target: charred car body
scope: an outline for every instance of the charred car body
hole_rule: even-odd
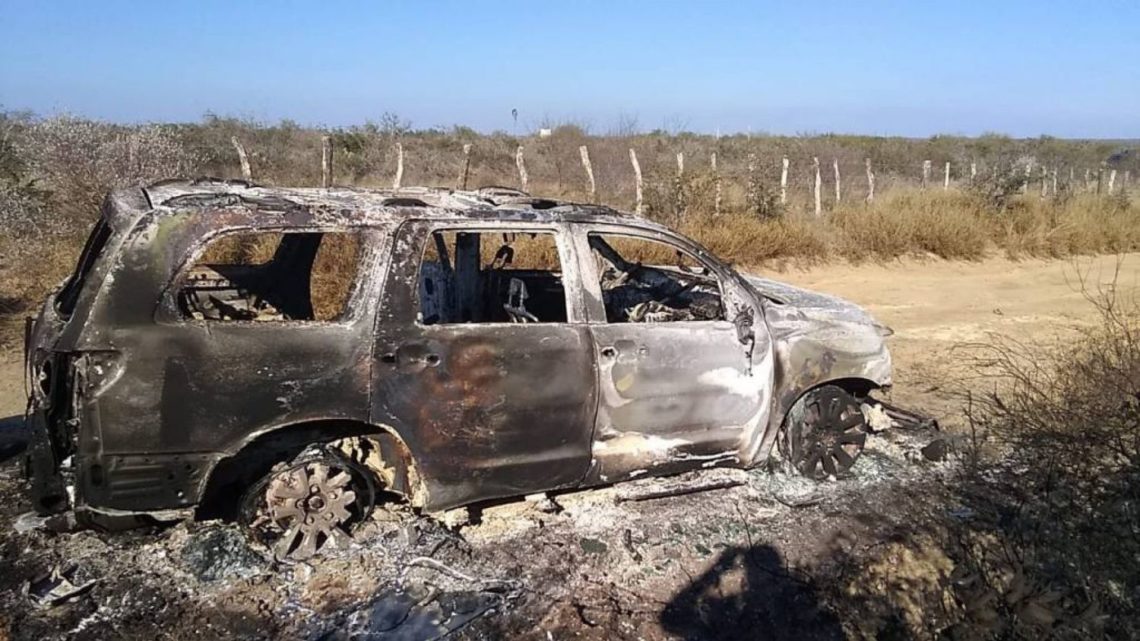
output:
[[[817,477],[843,473],[862,449],[866,426],[860,403],[869,392],[892,383],[885,328],[851,303],[738,273],[693,242],[651,221],[598,206],[564,203],[497,188],[468,192],[421,188],[396,191],[264,188],[228,180],[173,181],[111,193],[71,278],[48,299],[26,338],[32,491],[38,510],[177,518],[206,514],[233,515],[276,535],[281,552],[310,554],[389,493],[430,512],[480,501],[716,466],[751,466],[765,460],[776,443],[801,472]]]

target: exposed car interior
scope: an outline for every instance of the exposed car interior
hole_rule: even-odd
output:
[[[359,236],[349,232],[319,233],[244,232],[225,235],[213,240],[193,266],[179,278],[177,302],[185,317],[198,320],[279,322],[284,321],[334,321],[344,316],[349,296],[357,279],[359,252]]]
[[[425,324],[474,323],[558,323],[567,321],[566,297],[555,235],[549,232],[481,231],[476,232],[437,231],[431,234],[424,251],[419,277],[420,321]]]
[[[597,234],[589,234],[589,244],[598,262],[602,293],[608,323],[635,322],[651,323],[702,320],[724,320],[725,314],[717,279],[703,264],[681,250],[661,242],[633,237]],[[664,264],[667,259],[673,264]]]

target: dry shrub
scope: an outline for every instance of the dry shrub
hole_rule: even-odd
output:
[[[1134,298],[1122,298],[1116,288],[1115,283],[1091,293],[1086,286],[1086,297],[1097,310],[1100,321],[1096,327],[1079,330],[1078,337],[1050,349],[1008,337],[995,337],[991,343],[974,348],[973,361],[982,379],[995,383],[994,388],[975,400],[975,416],[983,429],[1002,438],[1015,451],[1029,451],[1053,463],[1056,471],[1095,481],[1100,477],[1140,467],[1140,308]],[[1048,351],[1056,352],[1053,359],[1041,358]]]
[[[830,247],[826,223],[800,216],[792,216],[776,219],[765,219],[739,214],[727,214],[720,217],[693,217],[681,224],[680,230],[709,249],[712,253],[730,262],[746,264],[752,264],[773,259],[792,257],[810,259],[821,259],[828,255]]]
[[[1090,623],[1102,608],[1116,622],[1136,621],[1140,606],[1140,566],[1135,562],[1140,556],[1140,308],[1134,298],[1124,297],[1112,286],[1092,292],[1086,287],[1086,296],[1099,313],[1100,323],[1071,340],[1047,348],[1010,338],[998,338],[970,350],[981,395],[971,394],[969,416],[975,431],[1001,445],[1001,460],[985,461],[966,482],[976,487],[974,499],[983,498],[997,516],[993,524],[1032,580],[1062,594],[1052,619]]]
[[[114,187],[197,173],[198,157],[184,146],[175,127],[158,125],[127,127],[64,116],[40,120],[4,120],[4,176],[0,176],[0,224],[4,229],[0,242],[0,313],[24,310],[68,274],[107,193]]]
[[[889,194],[868,205],[855,204],[842,207],[832,213],[829,221],[845,256],[850,260],[893,258],[913,253],[930,254],[949,259],[978,259],[984,256],[989,247],[989,236],[984,216],[970,199],[958,193],[900,190]]]
[[[1115,253],[1132,251],[1140,247],[1140,228],[1137,224],[1140,208],[1133,205],[1125,198],[1104,198],[1093,195],[1079,195],[1052,201],[1035,198],[1024,198],[1012,204],[1004,214],[993,219],[995,241],[1011,257],[1060,257],[1098,253]]]
[[[66,116],[58,116],[34,122],[22,132],[17,145],[29,173],[39,187],[50,193],[53,215],[50,224],[85,229],[91,225],[107,192],[116,187],[149,182],[171,177],[196,175],[201,159],[185,146],[174,127],[161,125],[125,127]]]

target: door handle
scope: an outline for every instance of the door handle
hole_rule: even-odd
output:
[[[617,349],[612,346],[608,346],[601,348],[600,353],[603,357],[612,358],[616,357],[617,353]]]

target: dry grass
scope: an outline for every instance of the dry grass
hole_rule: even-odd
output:
[[[739,214],[689,216],[679,228],[720,256],[737,263],[752,264],[783,258],[795,258],[813,261],[839,258],[854,262],[891,259],[914,254],[950,259],[977,260],[999,251],[1012,258],[1051,257],[1125,252],[1140,249],[1140,206],[1118,198],[1077,197],[1057,201],[1028,197],[1014,201],[1007,211],[990,211],[969,194],[954,192],[923,192],[915,190],[896,190],[869,205],[861,203],[844,204],[818,219],[809,214],[791,214],[779,219],[765,219]]]

